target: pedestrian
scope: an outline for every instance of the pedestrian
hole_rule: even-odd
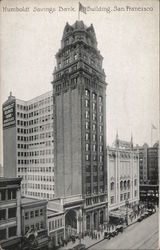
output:
[[[98,234],[98,238],[100,239],[100,231]]]

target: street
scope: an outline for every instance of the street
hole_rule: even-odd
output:
[[[138,222],[130,226],[126,229],[124,231],[121,235],[121,233],[117,236],[114,238],[109,239],[111,240],[104,240],[90,248],[89,249],[101,250],[106,249],[108,250],[113,249],[128,249],[139,249],[150,250],[154,249],[154,250],[158,249],[158,210],[156,213],[140,222]]]

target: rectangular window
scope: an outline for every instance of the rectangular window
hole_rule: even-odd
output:
[[[102,122],[102,116],[100,114],[99,118],[99,122]]]
[[[102,132],[103,127],[100,125],[99,127],[99,131]]]
[[[55,228],[57,228],[57,220],[55,220]]]
[[[86,151],[89,151],[89,144],[86,144]]]
[[[99,147],[99,151],[102,152],[103,150],[103,146],[101,144]]]
[[[35,213],[35,217],[38,217],[39,215],[39,210],[36,210]]]
[[[89,90],[87,88],[85,91],[85,95],[88,96],[89,96]]]
[[[93,144],[93,149],[94,153],[96,150],[96,146],[97,145]]]
[[[2,220],[6,220],[6,209],[2,209],[1,211],[0,209],[0,222]]]
[[[86,155],[86,161],[90,160],[89,159],[89,155],[87,153]]]
[[[96,104],[94,102],[92,105],[93,111],[97,110],[96,109]]]
[[[0,232],[0,241],[3,240],[7,239],[6,238],[6,229],[1,229]]]
[[[93,100],[96,100],[96,94],[94,92],[92,95]]]
[[[25,220],[29,219],[29,212],[25,212]]]
[[[86,110],[85,115],[86,118],[89,118],[89,112],[90,111]]]
[[[103,141],[103,137],[104,136],[100,135],[99,140],[101,143]]]
[[[99,109],[100,114],[102,111],[102,106],[100,104]]]
[[[85,127],[88,131],[89,127],[89,122],[86,122],[85,125]]]
[[[92,127],[93,131],[97,130],[96,129],[96,124],[93,124]]]
[[[44,215],[43,214],[43,209],[40,209],[40,216]]]
[[[8,231],[9,235],[9,239],[11,237],[13,237],[17,235],[17,226],[12,226],[14,227],[10,227]]]
[[[120,201],[123,201],[123,194],[121,194],[120,197]]]
[[[99,102],[102,103],[102,96],[99,96]]]
[[[89,134],[87,132],[85,138],[87,140],[89,140]]]
[[[49,223],[49,231],[51,231],[51,220]]]
[[[103,162],[103,158],[100,154],[99,159],[100,160],[98,161]]]
[[[94,112],[92,116],[94,122],[96,119],[96,114]]]
[[[130,192],[128,192],[128,199],[130,199]]]
[[[0,200],[5,200],[6,198],[6,190],[0,190]]]
[[[31,211],[30,214],[30,218],[34,218],[34,211]]]
[[[15,218],[16,217],[16,213],[17,209],[16,207],[12,208],[9,208],[8,211],[8,218]]]
[[[85,107],[87,107],[88,109],[89,105],[89,100],[86,99],[85,102]]]
[[[93,141],[96,141],[96,135],[94,134],[92,135]]]

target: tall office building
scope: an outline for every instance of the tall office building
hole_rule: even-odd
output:
[[[142,183],[146,182],[148,178],[147,163],[147,157],[148,145],[146,143],[142,146],[144,147],[139,147],[139,171],[140,183]]]
[[[143,184],[147,183],[154,184],[156,185],[158,182],[158,157],[159,143],[156,143],[152,146],[154,147],[150,147],[146,144],[145,144],[141,147],[139,147],[139,156],[140,174],[140,182]]]
[[[17,99],[11,94],[3,105],[3,155],[4,177],[16,177],[20,176],[23,177],[22,184],[22,195],[31,197],[52,199],[54,196],[54,167],[53,144],[53,101],[52,90],[31,100],[25,101]]]
[[[85,229],[90,229],[97,228],[99,224],[105,219],[107,209],[107,174],[105,148],[106,148],[106,89],[105,74],[102,65],[103,58],[97,48],[97,42],[95,32],[92,24],[87,28],[82,21],[77,21],[72,25],[66,24],[61,42],[61,47],[56,55],[57,63],[54,73],[53,87],[54,127],[55,151],[55,195],[58,197],[64,197],[64,207],[67,197],[70,197],[73,207],[73,196],[75,201],[82,198],[81,212],[77,215],[80,221],[83,216],[84,223],[83,224]],[[66,206],[69,207],[69,200]]]

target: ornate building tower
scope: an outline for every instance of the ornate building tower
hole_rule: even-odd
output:
[[[57,63],[54,73],[53,88],[54,112],[54,122],[55,162],[55,195],[58,197],[81,197],[83,200],[82,214],[85,221],[85,228],[95,228],[105,219],[107,204],[107,174],[105,150],[106,146],[106,89],[105,74],[102,68],[102,62],[103,58],[97,48],[97,42],[95,32],[92,24],[87,28],[82,21],[77,21],[72,26],[67,23],[64,29],[63,35],[61,43],[61,47],[56,55]]]

